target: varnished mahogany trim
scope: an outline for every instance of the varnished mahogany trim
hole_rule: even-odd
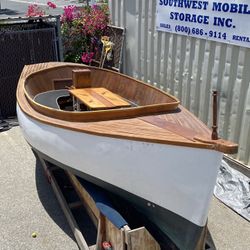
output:
[[[205,143],[214,144],[217,151],[223,152],[229,154],[233,154],[237,153],[238,149],[238,145],[232,142],[218,138],[219,139],[210,139],[202,138],[197,136],[194,138],[197,142],[198,141]]]
[[[105,136],[109,137],[157,143],[198,148],[210,149],[220,151],[224,153],[235,153],[237,150],[237,145],[232,143],[220,140],[216,143],[201,138],[208,138],[211,134],[207,127],[189,112],[181,106],[179,106],[180,112],[171,114],[171,112],[165,115],[161,115],[160,117],[168,117],[169,121],[173,120],[173,123],[179,124],[181,126],[188,126],[189,121],[192,126],[194,125],[194,129],[201,131],[201,137],[199,138],[200,133],[196,136],[194,141],[169,131],[167,127],[163,127],[158,124],[151,124],[147,121],[137,118],[132,118],[123,120],[119,120],[96,122],[74,122],[63,120],[59,120],[55,118],[49,117],[35,110],[28,101],[24,93],[24,86],[25,80],[29,74],[40,68],[47,67],[54,67],[60,63],[48,63],[46,64],[41,64],[37,65],[25,66],[19,81],[17,89],[17,101],[22,111],[27,115],[34,119],[46,124],[53,126],[70,130],[77,131],[100,136]],[[187,117],[183,120],[183,115]],[[155,117],[156,115],[151,116]]]
[[[83,65],[84,64],[64,63],[57,62],[55,63],[46,63],[46,67],[49,64],[54,66],[52,67],[43,68],[43,67],[39,68],[34,71],[29,72],[29,74],[24,74],[25,82],[24,81],[25,94],[29,95],[32,99],[35,95],[30,93],[28,90],[29,87],[27,83],[30,78],[34,78],[41,74],[52,72],[58,69],[63,69],[63,71],[67,71],[67,69],[71,69],[70,74],[71,76],[73,70],[91,69],[94,75],[99,75],[99,79],[97,76],[97,79],[101,82],[105,79],[105,75],[109,75],[107,78],[109,82],[114,81],[116,83],[112,85],[119,86],[125,80],[135,83],[137,87],[135,92],[142,99],[145,93],[140,91],[147,89],[147,92],[152,91],[153,95],[153,99],[157,102],[150,101],[145,105],[154,104],[165,104],[172,105],[171,110],[176,108],[180,102],[177,98],[153,86],[123,74],[108,70],[109,69],[102,69],[91,66]],[[95,85],[95,81],[97,81],[94,77],[91,78],[95,79],[91,83],[91,87],[101,87]],[[41,91],[40,87],[40,83],[35,86],[36,90],[43,92],[47,90]],[[37,65],[31,65],[27,66],[33,68]],[[125,83],[126,89],[131,90],[127,87],[127,83]],[[164,96],[165,101],[161,100]],[[49,83],[45,81],[47,86]],[[116,93],[116,91],[110,91]],[[147,101],[149,99],[147,95]],[[129,99],[131,98],[126,98]]]
[[[128,118],[158,113],[176,109],[178,107],[179,103],[178,99],[152,86],[124,75],[110,71],[109,70],[75,64],[64,63],[63,65],[56,66],[52,68],[41,69],[28,75],[22,83],[22,87],[26,97],[33,108],[40,113],[53,118],[75,122],[84,121],[88,122],[93,121],[98,121],[114,119]],[[56,69],[64,68],[64,66],[65,70],[69,67],[73,69],[77,67],[87,68],[91,69],[96,70],[96,73],[103,75],[103,72],[106,72],[115,77],[117,75],[123,79],[128,79],[133,82],[137,84],[137,92],[139,93],[141,87],[155,91],[155,96],[159,95],[159,98],[165,98],[169,102],[163,102],[159,100],[159,103],[153,104],[157,101],[152,102],[147,105],[140,106],[126,107],[122,109],[112,110],[100,110],[80,112],[73,112],[53,109],[38,103],[33,100],[33,96],[29,92],[39,93],[39,90],[34,91],[29,88],[28,82],[34,79],[38,74],[50,72]],[[36,84],[39,86],[34,86],[41,88],[40,84]],[[146,95],[145,91],[143,94]]]
[[[174,97],[152,86],[124,75],[104,69],[103,69],[75,64],[62,63],[52,68],[40,69],[38,71],[32,72],[27,76],[25,78],[23,83],[24,93],[30,104],[36,111],[45,115],[59,119],[75,122],[82,121],[90,122],[91,121],[97,121],[115,119],[127,118],[158,113],[176,109],[180,102]],[[104,81],[108,82],[112,82],[112,86],[109,86],[110,88],[119,86],[119,82],[127,80],[134,84],[133,87],[136,88],[136,93],[127,93],[128,97],[127,99],[133,101],[138,99],[137,95],[140,94],[140,90],[142,87],[144,91],[142,94],[143,98],[150,104],[146,105],[126,108],[115,110],[99,110],[88,112],[72,112],[60,110],[56,110],[35,102],[33,99],[34,96],[41,92],[47,91],[52,88],[52,82],[50,86],[48,77],[46,73],[51,73],[50,77],[58,78],[58,74],[64,73],[66,71],[71,71],[77,68],[85,68],[93,70],[91,80],[93,85],[97,79],[94,77],[99,76],[99,84]],[[39,76],[37,84],[34,84],[37,76]],[[120,92],[116,93],[111,89],[113,93],[120,95]],[[135,95],[131,100],[130,95]],[[56,71],[62,69],[61,73]],[[127,85],[128,90],[131,86]],[[105,76],[107,74],[107,78],[105,81]],[[42,73],[43,77],[40,77]]]

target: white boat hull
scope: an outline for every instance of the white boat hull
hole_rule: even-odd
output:
[[[157,205],[167,209],[201,227],[205,226],[207,218],[209,203],[211,199],[219,167],[222,157],[222,153],[212,150],[144,142],[111,138],[110,137],[98,136],[55,127],[45,124],[31,118],[23,113],[19,107],[17,107],[18,119],[25,138],[29,143],[34,148],[53,159],[79,171],[109,183],[121,189],[136,195],[150,202],[147,206],[152,206]]]

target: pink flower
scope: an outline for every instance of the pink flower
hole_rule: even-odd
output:
[[[55,9],[57,7],[56,4],[49,1],[48,3],[47,1],[47,4],[50,8]]]
[[[45,11],[42,9],[36,4],[31,4],[33,5],[29,5],[28,8],[26,15],[26,16],[30,17],[37,16],[41,16],[45,15]]]
[[[101,32],[106,28],[109,20],[108,15],[108,10],[104,8],[97,5],[93,5],[91,8],[87,8],[83,9],[81,14],[82,20],[82,29],[84,33],[84,34],[92,36],[96,35],[96,33]]]
[[[64,9],[63,15],[61,17],[61,21],[64,21],[62,22],[66,21],[70,22],[71,21],[75,18],[77,17],[76,8],[76,6],[72,5],[68,5],[70,6],[65,6]]]
[[[85,63],[89,64],[92,60],[94,56],[94,52],[89,52],[91,53],[87,52],[85,52],[83,53],[81,58],[83,63]]]

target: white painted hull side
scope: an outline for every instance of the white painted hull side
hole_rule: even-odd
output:
[[[17,107],[18,119],[25,138],[31,146],[53,159],[86,174],[93,176],[122,189],[169,210],[199,226],[203,227],[206,223],[209,205],[212,195],[219,167],[222,157],[222,153],[213,150],[201,149],[144,142],[93,135],[55,127],[45,124],[31,118],[23,113],[19,107]]]

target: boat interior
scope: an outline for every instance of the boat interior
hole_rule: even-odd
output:
[[[24,84],[24,90],[26,97],[33,108],[39,112],[54,118],[72,121],[93,121],[135,117],[145,115],[176,110],[179,104],[178,99],[152,86],[118,73],[103,69],[93,67],[66,65],[38,71],[28,76]]]

